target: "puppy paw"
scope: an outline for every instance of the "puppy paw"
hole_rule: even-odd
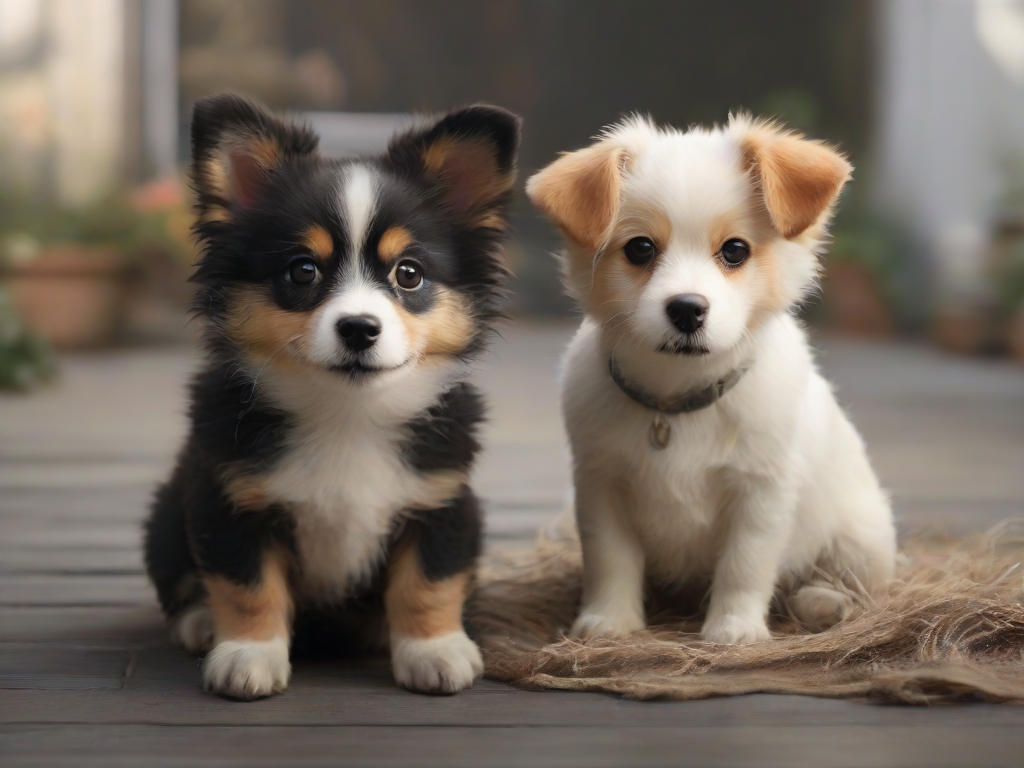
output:
[[[817,584],[810,584],[800,588],[789,600],[789,606],[795,616],[805,628],[813,632],[822,631],[847,618],[853,610],[853,600],[848,596],[828,586]]]
[[[484,667],[479,648],[463,631],[459,631],[431,638],[392,637],[391,656],[393,674],[397,683],[404,688],[418,692],[452,694],[472,686],[474,679],[483,673]]]
[[[630,614],[616,615],[603,614],[584,610],[575,621],[570,631],[570,637],[581,639],[604,637],[623,637],[645,628],[646,624],[644,618]]]
[[[196,604],[186,609],[176,616],[172,623],[171,630],[172,640],[180,645],[187,651],[194,654],[200,655],[208,651],[213,644],[214,630],[212,615],[209,608],[204,604]]]
[[[246,701],[268,696],[275,692],[284,692],[290,677],[289,647],[286,639],[279,638],[270,641],[228,640],[216,644],[206,657],[203,667],[204,689],[210,692]]]
[[[702,628],[701,637],[706,642],[728,645],[742,645],[754,643],[770,639],[770,634],[764,619],[759,617],[749,618],[734,614],[727,614],[717,618],[708,618]]]

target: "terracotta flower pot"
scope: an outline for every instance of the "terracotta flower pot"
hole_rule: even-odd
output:
[[[969,355],[1004,353],[1004,330],[998,314],[989,306],[968,306],[941,307],[936,311],[932,325],[932,335],[942,348],[955,353]]]
[[[116,332],[124,296],[125,262],[115,248],[74,244],[64,244],[46,247],[28,262],[10,267],[5,276],[19,314],[27,325],[59,348],[67,349],[97,347],[111,344]]]
[[[1007,329],[1007,341],[1010,352],[1020,361],[1024,363],[1024,305],[1022,305],[1009,321]]]
[[[863,337],[884,338],[893,335],[893,318],[882,294],[877,276],[859,263],[835,260],[828,263],[823,281],[823,291],[828,327],[842,334]]]

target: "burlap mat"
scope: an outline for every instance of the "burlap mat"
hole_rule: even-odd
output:
[[[782,598],[773,605],[771,641],[745,646],[720,646],[699,642],[700,600],[688,610],[649,608],[650,629],[622,640],[573,641],[564,637],[578,610],[581,566],[578,543],[572,535],[542,534],[533,550],[512,554],[491,553],[484,561],[477,588],[466,608],[467,626],[483,647],[488,677],[528,688],[613,692],[634,699],[690,699],[754,692],[787,693],[923,704],[962,699],[1024,703],[1024,521],[1008,521],[985,535],[959,540],[923,535],[903,541],[897,580],[883,601],[858,596],[859,607],[852,617],[817,635],[806,631],[788,615]]]

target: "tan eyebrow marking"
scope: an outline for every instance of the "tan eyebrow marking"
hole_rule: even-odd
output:
[[[333,239],[327,230],[319,225],[313,225],[305,231],[302,242],[304,246],[308,248],[311,254],[319,260],[324,261],[328,260],[334,251],[334,246]]]
[[[377,249],[379,256],[384,263],[389,264],[399,257],[414,240],[410,231],[403,226],[393,226],[386,230],[380,238]]]

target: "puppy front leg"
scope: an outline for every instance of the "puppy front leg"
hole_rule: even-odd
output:
[[[204,660],[203,675],[206,690],[244,700],[260,698],[286,689],[290,676],[289,648],[293,607],[288,585],[286,557],[280,552],[271,548],[264,554],[258,582],[254,584],[238,584],[223,576],[215,574],[204,574],[203,579],[208,595],[207,599],[214,626],[214,645]]]
[[[704,640],[724,644],[746,644],[768,639],[770,635],[766,620],[777,577],[780,559],[788,537],[796,496],[794,490],[769,482],[749,486],[732,509],[729,527],[714,575],[709,608],[701,633]]]
[[[432,581],[425,575],[415,546],[406,546],[394,558],[388,572],[388,583],[385,593],[385,605],[389,628],[393,674],[399,685],[411,690],[432,693],[454,693],[472,686],[473,680],[483,672],[483,663],[478,647],[465,633],[462,622],[462,613],[471,575],[468,569],[449,577]]]
[[[646,627],[643,599],[645,564],[643,550],[636,534],[625,519],[621,496],[613,486],[596,474],[578,469],[575,474],[576,514],[583,554],[583,587],[580,613],[571,630],[572,637],[623,636]]]
[[[407,523],[407,532],[392,555],[388,570],[384,599],[390,637],[392,669],[396,682],[407,689],[424,692],[451,694],[472,686],[473,680],[483,672],[484,667],[479,648],[465,633],[462,621],[463,606],[472,581],[475,561],[481,548],[482,532],[480,511],[475,497],[465,486],[459,495],[445,506],[434,510],[419,510]]]

